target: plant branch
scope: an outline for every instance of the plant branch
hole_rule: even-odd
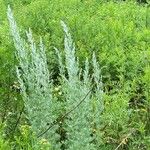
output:
[[[37,138],[38,136],[38,138],[42,136],[49,131],[52,127],[65,118],[70,114],[82,104],[85,100],[92,90],[94,86],[94,84],[91,89],[90,89],[82,100],[74,107],[66,113],[60,117],[59,117],[51,124],[50,125],[46,130],[39,134],[38,134]]]
[[[134,130],[131,131],[131,132],[124,137],[120,143],[115,150],[118,150],[120,147],[121,146],[126,143],[126,141],[129,137],[130,136],[136,131]]]
[[[24,106],[23,106],[18,118],[14,127],[14,133],[18,125],[21,118],[21,116],[24,110]]]

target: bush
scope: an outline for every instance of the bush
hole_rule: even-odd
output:
[[[84,104],[81,100],[88,92],[92,84],[92,79],[89,75],[88,59],[86,62],[86,67],[83,75],[84,83],[81,82],[81,77],[82,73],[79,67],[79,63],[75,57],[75,49],[74,44],[72,41],[71,36],[66,25],[62,21],[62,25],[65,33],[65,66],[61,61],[62,59],[58,50],[57,49],[57,53],[59,58],[61,78],[60,80],[60,84],[62,87],[62,91],[64,95],[65,106],[65,110],[67,113],[73,110],[74,114],[70,116],[66,121],[64,116],[63,119],[63,124],[65,131],[67,135],[65,145],[69,150],[76,149],[97,149],[99,146],[99,144],[95,144],[93,142],[99,143],[99,134],[98,136],[100,114],[102,110],[103,106],[102,99],[102,90],[100,76],[100,72],[98,64],[96,60],[95,54],[93,54],[93,79],[96,83],[95,88],[95,94],[89,94]],[[54,113],[59,105],[60,104],[56,102],[56,98],[52,96],[52,89],[54,86],[50,80],[49,81],[50,76],[48,70],[47,63],[44,46],[41,38],[39,48],[38,50],[33,40],[31,30],[25,34],[27,34],[29,46],[22,40],[20,36],[10,8],[8,8],[8,13],[7,13],[10,26],[11,32],[16,50],[16,56],[18,60],[18,65],[19,65],[16,69],[18,79],[20,86],[22,96],[24,103],[28,121],[31,126],[34,133],[39,137],[43,136],[48,139],[51,145],[52,149],[59,149],[58,137],[57,135],[58,126],[54,124],[52,130],[47,130],[38,136],[38,132],[44,131],[47,127],[47,123],[53,124],[59,116]],[[68,75],[68,78],[65,77],[65,67]],[[96,131],[91,137],[92,129]],[[81,142],[80,138],[84,139]]]

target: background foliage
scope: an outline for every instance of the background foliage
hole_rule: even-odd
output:
[[[127,1],[125,2],[119,1],[81,0],[57,0],[53,1],[45,0],[0,0],[1,7],[0,12],[0,92],[1,96],[0,101],[0,120],[3,127],[1,128],[0,145],[3,145],[1,149],[10,149],[7,143],[9,140],[10,146],[21,145],[19,141],[20,138],[24,139],[21,134],[20,125],[24,125],[26,121],[24,115],[21,115],[20,123],[16,126],[16,121],[19,117],[23,106],[23,102],[20,96],[20,88],[16,77],[15,66],[17,64],[15,56],[15,51],[10,34],[6,15],[8,3],[12,8],[22,36],[26,40],[25,31],[29,26],[32,30],[35,41],[39,41],[39,37],[42,36],[45,44],[49,68],[53,73],[52,75],[57,87],[58,80],[57,79],[59,72],[57,58],[53,47],[56,47],[63,51],[63,32],[60,25],[60,20],[64,20],[71,29],[71,33],[75,42],[76,48],[76,54],[79,58],[80,64],[83,68],[85,59],[87,58],[91,59],[94,51],[100,64],[102,72],[104,96],[104,110],[102,114],[102,119],[100,127],[101,135],[101,149],[115,149],[121,143],[120,149],[129,149],[133,150],[142,149],[147,150],[150,146],[150,89],[150,7],[146,4],[139,4],[133,1]],[[29,139],[30,141],[34,140],[34,134],[33,137]],[[34,149],[32,146],[27,149]]]

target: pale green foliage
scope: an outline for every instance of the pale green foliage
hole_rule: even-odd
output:
[[[64,47],[65,45],[65,62],[69,78],[70,82],[74,82],[76,80],[77,74],[79,70],[78,66],[75,59],[75,46],[73,42],[70,34],[66,25],[62,20],[61,23],[61,24],[64,30],[65,34]]]
[[[27,34],[28,41],[28,45],[22,40],[20,36],[10,8],[8,8],[8,13],[7,13],[11,31],[13,38],[15,47],[17,51],[16,56],[18,60],[19,64],[18,63],[20,69],[19,70],[16,66],[17,76],[20,84],[22,96],[25,104],[25,108],[27,112],[27,119],[28,117],[30,124],[31,122],[32,129],[36,134],[40,134],[39,133],[47,128],[47,123],[52,123],[56,118],[56,117],[53,113],[54,104],[52,100],[52,96],[51,92],[52,88],[51,84],[49,80],[50,76],[47,65],[46,57],[45,53],[45,49],[41,38],[38,48],[36,46],[33,39],[32,34],[30,29],[29,28],[29,32],[25,33]],[[56,149],[56,145],[55,143],[57,139],[57,137],[54,131],[58,128],[54,126],[54,128],[53,129],[48,131],[44,136],[44,137],[49,139],[53,144],[53,145]]]
[[[89,93],[85,99],[72,113],[68,115],[64,122],[63,126],[66,132],[67,136],[65,140],[65,145],[68,150],[73,150],[78,149],[83,150],[87,149],[91,150],[95,150],[98,148],[100,139],[98,132],[98,128],[100,124],[100,114],[103,109],[102,96],[102,92],[101,73],[98,64],[96,60],[95,54],[93,54],[92,65],[93,63],[93,76],[89,76],[89,63],[87,58],[85,64],[85,68],[83,71],[79,67],[79,63],[78,58],[75,57],[75,47],[69,31],[65,23],[61,22],[65,35],[64,44],[65,60],[65,64],[63,64],[61,53],[55,48],[58,58],[61,79],[60,80],[63,91],[63,95],[65,100],[64,104],[65,106],[65,111],[68,112],[77,106],[85,96]],[[53,83],[49,80],[50,75],[48,70],[47,63],[44,46],[41,39],[38,47],[36,47],[35,43],[32,36],[31,29],[26,33],[29,45],[22,40],[20,36],[10,8],[8,8],[8,17],[13,38],[15,47],[17,51],[16,55],[18,60],[20,69],[16,68],[18,80],[20,84],[22,96],[25,104],[25,108],[27,112],[27,116],[31,124],[32,130],[37,134],[46,130],[47,128],[47,123],[53,123],[58,116],[54,112],[57,106],[59,106],[52,94]],[[57,126],[55,126],[46,132],[42,135],[49,140],[52,145],[52,149],[59,149],[58,138],[57,133],[56,135]],[[67,71],[68,77],[65,76],[65,71]],[[80,79],[83,75],[83,80]],[[94,85],[91,83],[94,81]],[[95,94],[93,94],[93,89],[94,91]],[[93,130],[95,131],[93,134]]]
[[[87,149],[94,150],[92,149],[97,149],[95,144],[92,141],[98,142],[98,136],[91,136],[92,132],[92,130],[95,130],[94,125],[96,125],[100,123],[100,110],[101,106],[98,104],[102,104],[102,98],[101,100],[102,96],[101,90],[102,90],[101,84],[99,67],[96,61],[95,55],[93,53],[93,59],[94,75],[94,80],[96,83],[96,95],[94,96],[92,92],[88,95],[83,103],[81,103],[79,107],[73,111],[73,113],[69,115],[67,120],[65,122],[65,128],[67,132],[67,138],[66,143],[65,141],[68,150],[73,150],[78,149],[82,150]],[[92,79],[89,74],[89,63],[87,58],[85,62],[85,67],[84,71],[83,71],[79,68],[78,57],[76,60],[75,53],[75,47],[69,31],[67,27],[64,22],[60,22],[64,30],[65,34],[64,44],[65,48],[65,66],[62,62],[62,59],[60,54],[58,50],[56,49],[57,54],[60,67],[60,73],[64,73],[65,67],[68,75],[68,78],[63,78],[62,81],[62,86],[64,90],[64,95],[66,99],[66,110],[67,112],[75,107],[85,96],[89,91],[93,85],[92,84]],[[93,97],[97,96],[98,96],[100,97],[96,100],[100,102],[95,104]],[[81,79],[81,76],[83,72],[83,82]],[[95,109],[93,111],[93,105],[95,105]],[[62,74],[60,75],[63,77],[66,75]]]

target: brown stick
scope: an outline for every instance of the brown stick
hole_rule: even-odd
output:
[[[122,140],[115,150],[118,150],[120,147],[120,145],[121,147],[124,143],[129,137],[130,136],[134,133],[135,130],[133,130],[128,134],[126,134],[128,135],[124,138]]]

